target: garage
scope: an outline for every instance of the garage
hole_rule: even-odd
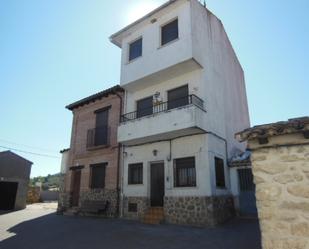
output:
[[[0,210],[18,210],[22,209],[26,207],[26,201],[30,176],[31,169],[32,163],[26,159],[10,151],[4,151],[0,153]]]
[[[0,194],[1,192],[0,201],[0,210],[10,210],[14,209],[15,205],[16,195],[17,195],[18,183],[16,182],[0,182]]]

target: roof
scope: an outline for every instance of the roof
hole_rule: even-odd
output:
[[[60,151],[61,154],[69,151],[71,149],[69,148],[61,150]]]
[[[97,93],[82,99],[66,106],[66,108],[72,111],[74,109],[79,107],[90,103],[103,98],[104,97],[106,97],[111,94],[115,94],[117,92],[122,92],[125,90],[118,85],[112,87]]]
[[[125,27],[119,31],[110,36],[110,41],[112,42],[119,47],[121,47],[121,43],[120,45],[116,40],[116,37],[120,35],[122,33],[128,30],[134,26],[138,24],[155,14],[173,3],[174,3],[179,0],[169,0],[169,1],[160,6],[149,13],[141,18],[137,20],[129,25]]]
[[[239,155],[234,156],[230,161],[229,164],[230,167],[236,167],[247,166],[251,166],[251,151],[248,150]]]
[[[268,124],[256,126],[253,127],[240,132],[235,135],[237,140],[241,142],[248,140],[254,139],[265,138],[273,136],[303,132],[307,134],[306,136],[308,136],[309,130],[309,117],[307,116],[308,117],[303,117],[291,119],[287,120],[289,121],[284,121]]]
[[[0,159],[5,157],[8,156],[16,157],[22,160],[23,160],[28,163],[32,165],[34,163],[24,158],[13,152],[8,150],[9,151],[4,151],[0,152]]]

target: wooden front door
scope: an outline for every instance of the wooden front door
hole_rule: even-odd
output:
[[[164,188],[165,190],[164,183],[164,163],[154,163],[152,164],[151,165],[151,206],[154,207],[161,207],[163,206],[164,194]]]
[[[80,189],[81,171],[82,170],[78,169],[72,171],[72,205],[73,207],[78,206],[79,202]]]

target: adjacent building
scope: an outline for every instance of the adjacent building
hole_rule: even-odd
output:
[[[250,126],[245,84],[244,73],[220,20],[196,0],[170,0],[165,4],[111,36],[111,41],[122,50],[120,87],[125,88],[124,107],[118,131],[118,142],[122,144],[122,185],[121,189],[122,215],[129,218],[142,219],[153,223],[160,222],[163,218],[167,222],[180,224],[209,225],[220,223],[231,217],[234,212],[234,201],[237,191],[232,187],[232,183],[238,184],[236,179],[231,179],[228,167],[228,160],[246,148],[246,144],[237,142],[234,138],[235,133]]]
[[[26,206],[27,195],[30,177],[31,167],[33,163],[22,157],[10,151],[4,151],[0,153],[0,210],[19,210],[25,208]]]
[[[61,189],[58,211],[63,212],[74,210],[75,213],[86,211],[104,211],[104,215],[109,216],[116,216],[119,209],[119,186],[120,148],[117,139],[117,129],[119,124],[122,106],[123,89],[117,85],[69,105],[66,108],[72,111],[73,117],[71,140],[70,148],[62,151],[63,158],[61,170],[63,177],[63,183]]]

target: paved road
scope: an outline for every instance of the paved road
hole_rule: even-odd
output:
[[[117,219],[100,219],[80,217],[69,217],[59,216],[54,213],[53,207],[37,205],[31,205],[26,209],[21,211],[0,215],[0,249],[7,249],[85,249],[160,249],[250,249],[260,249],[260,240],[258,222],[255,220],[246,220],[236,219],[222,226],[214,228],[198,228],[170,225],[163,225],[157,226],[141,224],[137,222]]]

